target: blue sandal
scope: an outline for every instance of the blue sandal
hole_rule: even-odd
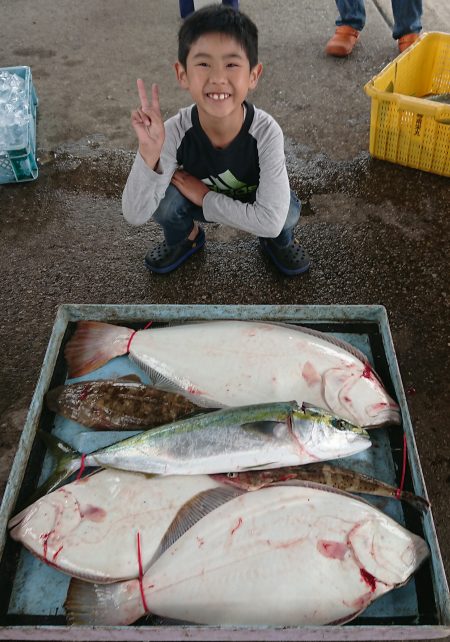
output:
[[[304,248],[294,239],[286,246],[282,247],[275,244],[272,240],[264,238],[260,238],[260,242],[263,252],[269,256],[272,261],[281,272],[286,275],[294,275],[301,274],[309,270],[310,266],[310,259],[308,254]]]
[[[168,273],[176,269],[192,255],[203,247],[205,243],[205,235],[203,230],[200,226],[198,233],[194,240],[185,239],[179,243],[170,246],[164,241],[156,245],[149,249],[145,257],[145,266],[151,271],[157,273]]]

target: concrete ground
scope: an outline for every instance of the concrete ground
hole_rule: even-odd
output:
[[[152,222],[138,229],[127,225],[121,217],[121,194],[136,146],[128,112],[137,105],[136,76],[159,84],[164,118],[190,103],[189,96],[177,87],[171,66],[176,58],[176,33],[180,23],[177,0],[36,0],[0,0],[2,23],[9,26],[0,39],[0,66],[30,65],[39,99],[37,139],[40,171],[37,181],[0,187],[0,255],[2,278],[0,409],[0,493],[1,497],[40,369],[59,303],[384,304],[388,314],[446,571],[450,571],[450,537],[448,495],[450,487],[449,407],[449,179],[369,158],[370,101],[362,87],[398,53],[391,35],[391,12],[388,0],[367,0],[367,25],[350,59],[327,58],[322,48],[333,31],[336,10],[332,0],[241,0],[241,7],[258,23],[263,77],[251,100],[276,118],[284,130],[289,177],[304,205],[298,235],[314,260],[309,274],[296,278],[282,278],[260,253],[255,237],[210,224],[206,249],[173,274],[160,278],[145,271],[142,259],[150,242],[161,235]],[[424,29],[450,32],[450,6],[438,0],[425,0]]]

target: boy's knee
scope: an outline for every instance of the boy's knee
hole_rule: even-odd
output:
[[[153,217],[159,224],[171,219],[179,217],[182,212],[181,211],[185,204],[186,199],[173,184],[169,184],[165,194],[158,207],[154,213]]]

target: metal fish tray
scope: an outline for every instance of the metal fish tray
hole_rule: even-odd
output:
[[[405,489],[426,497],[426,490],[385,308],[377,305],[344,306],[150,305],[69,305],[59,307],[41,371],[0,508],[0,639],[19,640],[206,640],[377,640],[442,638],[450,635],[450,597],[431,511],[421,515],[411,507],[394,499],[365,497],[382,510],[427,541],[432,555],[405,586],[394,590],[377,600],[356,619],[342,626],[262,627],[190,625],[165,621],[152,616],[143,618],[130,627],[67,626],[63,606],[69,581],[68,577],[38,560],[8,536],[7,520],[25,502],[41,479],[48,475],[49,463],[44,444],[36,435],[38,429],[51,431],[84,452],[100,447],[106,434],[92,432],[50,412],[43,403],[45,393],[51,388],[68,381],[63,351],[79,320],[94,320],[126,325],[138,330],[152,319],[154,326],[197,320],[230,319],[288,322],[314,328],[344,339],[365,353],[382,379],[389,393],[398,400],[402,414],[402,428],[378,429],[370,432],[374,447],[356,456],[339,461],[338,465],[364,472],[393,485],[399,485],[403,466],[404,438],[407,445]],[[127,357],[120,357],[83,379],[119,377],[138,370]]]

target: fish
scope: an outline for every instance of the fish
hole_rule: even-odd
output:
[[[350,469],[325,463],[314,463],[301,466],[293,466],[267,470],[258,470],[239,472],[215,474],[211,477],[220,483],[230,485],[248,491],[253,491],[274,484],[289,480],[310,481],[318,483],[351,493],[360,493],[378,496],[395,498],[407,502],[417,510],[423,512],[427,511],[430,505],[427,499],[415,494],[395,487],[375,478]]]
[[[81,467],[103,467],[163,475],[186,475],[241,471],[250,469],[279,467],[287,465],[297,465],[348,456],[365,450],[371,446],[371,440],[366,430],[334,416],[321,409],[310,407],[301,407],[295,402],[279,402],[218,410],[185,419],[143,432],[88,454],[82,455],[49,433],[40,433],[57,458],[55,470],[37,491],[38,495],[51,490]]]
[[[198,405],[205,407],[232,407],[291,399],[327,409],[331,413],[357,425],[372,428],[401,422],[399,406],[389,395],[365,355],[351,345],[328,334],[294,325],[260,321],[216,320],[134,331],[125,327],[94,321],[78,321],[75,333],[66,344],[64,352],[70,377],[78,377],[97,369],[115,357],[126,354],[149,376],[155,386],[182,394]]]
[[[94,380],[72,383],[55,387],[45,395],[46,406],[52,411],[82,425],[98,430],[111,430],[148,429],[168,423],[202,410],[182,395],[158,389],[142,382],[138,375],[127,375],[121,378],[110,380]]]
[[[66,574],[91,582],[109,583],[138,577],[139,569],[136,542],[138,532],[143,545],[141,565],[146,570],[161,540],[178,511],[187,501],[201,492],[221,486],[208,475],[174,476],[161,477],[116,470],[102,470],[64,486],[44,496],[14,516],[8,523],[11,538],[21,543],[34,555],[47,564]]]
[[[216,508],[192,524],[184,525],[185,514],[170,527],[177,535],[168,534],[161,543],[159,553],[141,578],[109,585],[91,584],[72,579],[64,606],[70,625],[129,625],[147,613],[197,624],[256,626],[306,626],[343,624],[355,618],[380,596],[405,583],[429,555],[428,545],[421,537],[409,531],[365,501],[327,487],[297,482],[297,485],[274,486],[243,494]]]

